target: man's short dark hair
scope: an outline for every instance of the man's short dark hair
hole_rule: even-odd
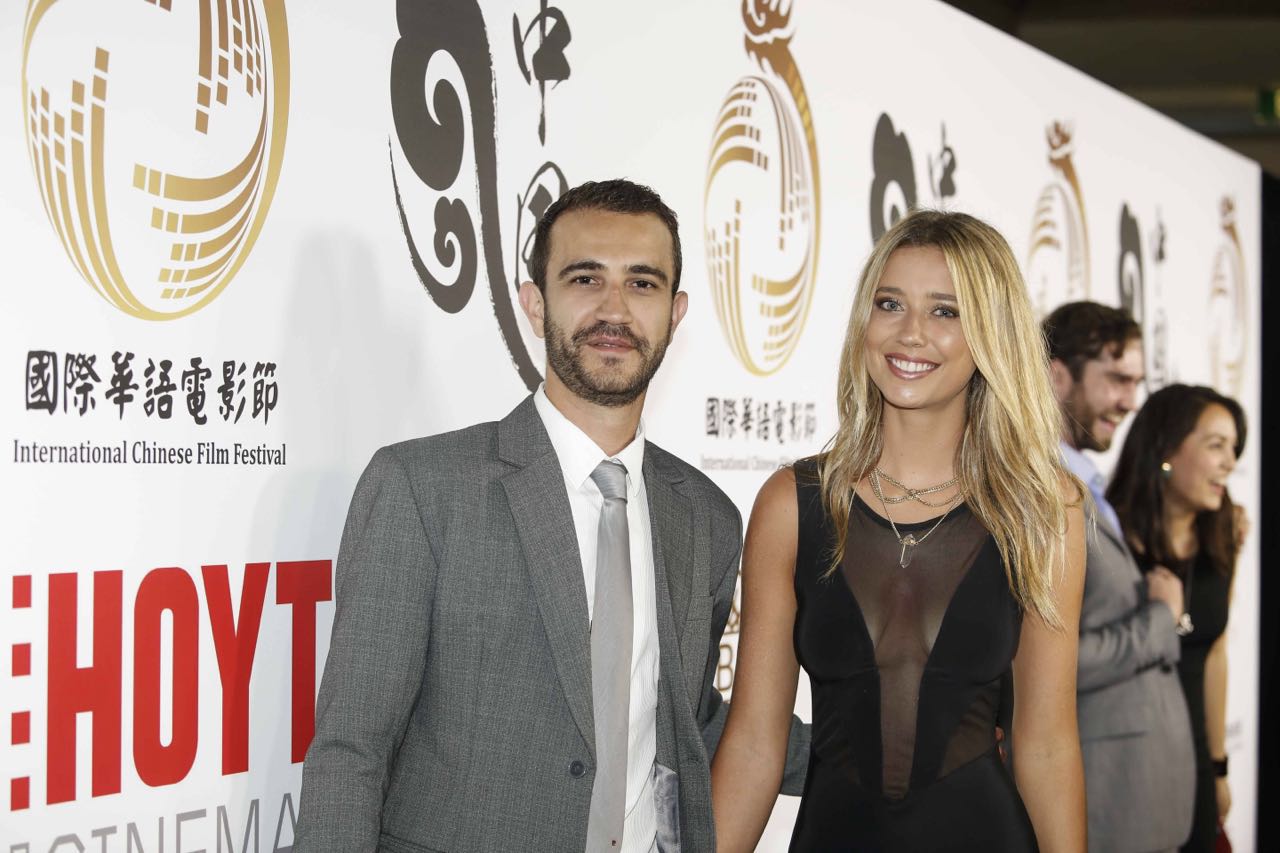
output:
[[[1120,358],[1130,341],[1142,339],[1141,326],[1124,310],[1089,301],[1078,301],[1061,305],[1044,319],[1042,326],[1050,358],[1059,360],[1067,366],[1073,379],[1079,380],[1086,362],[1099,358],[1105,350],[1114,358]]]
[[[556,219],[566,212],[577,210],[603,210],[616,213],[656,215],[669,230],[673,249],[673,271],[672,294],[677,291],[681,279],[682,259],[677,216],[651,188],[623,179],[615,179],[597,182],[586,182],[569,190],[549,206],[537,224],[528,264],[530,276],[545,296],[551,231]]]

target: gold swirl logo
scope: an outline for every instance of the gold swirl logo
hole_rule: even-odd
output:
[[[745,47],[760,73],[741,78],[730,90],[717,115],[704,192],[704,234],[713,300],[721,327],[735,356],[754,375],[769,375],[783,366],[796,347],[811,304],[819,252],[820,216],[820,186],[816,139],[808,97],[789,46],[793,35],[790,2],[743,0],[742,15],[746,30]]]
[[[217,297],[241,268],[262,229],[276,186],[283,157],[288,112],[289,56],[284,0],[200,0],[176,5],[169,0],[28,0],[22,47],[23,122],[34,174],[49,219],[76,270],[101,297],[128,315],[149,320],[171,320],[197,311]]]
[[[1220,203],[1222,241],[1214,255],[1208,309],[1208,341],[1212,384],[1228,396],[1238,397],[1242,387],[1248,340],[1248,325],[1244,255],[1236,227],[1234,199],[1225,196]]]
[[[1073,130],[1069,123],[1054,122],[1046,131],[1050,164],[1057,173],[1056,179],[1044,187],[1037,200],[1033,218],[1027,268],[1027,282],[1036,311],[1042,316],[1061,303],[1088,299],[1090,292],[1090,257],[1087,225],[1081,187],[1073,162]]]

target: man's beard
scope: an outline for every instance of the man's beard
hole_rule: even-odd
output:
[[[1102,419],[1099,414],[1091,410],[1086,403],[1069,400],[1064,409],[1068,427],[1074,447],[1079,450],[1088,450],[1098,452],[1107,452],[1112,442],[1112,436],[1100,437],[1090,430]]]
[[[620,407],[630,404],[645,392],[650,381],[663,360],[670,340],[670,330],[658,346],[640,338],[626,326],[612,325],[602,322],[575,332],[570,339],[547,315],[544,324],[548,367],[575,396],[593,404],[610,407]],[[605,367],[594,375],[586,368],[581,349],[594,336],[616,337],[626,340],[640,357],[640,363],[631,376],[621,375],[621,364],[615,371]]]

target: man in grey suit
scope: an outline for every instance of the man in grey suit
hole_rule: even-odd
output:
[[[1042,323],[1051,355],[1051,377],[1063,414],[1062,451],[1066,464],[1090,489],[1097,513],[1087,544],[1085,589],[1080,622],[1078,677],[1078,717],[1086,780],[1089,850],[1095,853],[1140,853],[1175,849],[1189,836],[1194,792],[1194,766],[1190,720],[1175,666],[1181,654],[1177,629],[1184,611],[1182,581],[1163,567],[1142,577],[1127,546],[1114,510],[1105,499],[1103,477],[1082,451],[1106,451],[1119,425],[1134,407],[1137,389],[1144,377],[1141,328],[1125,311],[1092,302],[1074,302],[1058,307]]]
[[[548,350],[546,382],[501,421],[386,447],[374,456],[357,487],[341,542],[331,647],[318,697],[315,737],[304,763],[296,851],[713,851],[709,758],[723,724],[725,707],[713,685],[721,635],[730,612],[741,544],[741,517],[729,499],[701,472],[644,439],[641,414],[646,388],[686,310],[676,216],[651,190],[625,181],[606,181],[573,188],[547,210],[537,228],[520,304]],[[808,744],[797,729],[783,791],[799,794]]]

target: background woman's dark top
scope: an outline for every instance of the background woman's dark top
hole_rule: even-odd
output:
[[[1018,792],[996,749],[995,726],[1010,710],[1011,662],[1018,646],[1022,615],[1010,591],[993,538],[966,506],[960,505],[916,549],[907,568],[898,563],[901,548],[887,521],[856,497],[851,513],[845,560],[833,575],[823,578],[835,537],[821,501],[814,462],[806,460],[796,463],[799,533],[795,580],[798,608],[794,637],[797,656],[812,681],[813,729],[809,773],[790,849],[797,851],[1004,851],[1012,853],[1037,849],[1034,833]],[[920,538],[933,526],[933,520],[897,527]]]
[[[1189,711],[1196,762],[1195,808],[1191,835],[1181,850],[1187,853],[1213,853],[1217,823],[1215,779],[1208,747],[1205,710],[1205,670],[1207,657],[1213,644],[1224,633],[1228,618],[1230,579],[1215,569],[1203,550],[1193,559],[1168,565],[1169,569],[1183,579],[1187,609],[1195,630],[1181,638],[1181,657],[1178,668]],[[1150,571],[1154,566],[1146,556],[1138,555],[1138,561],[1143,571]]]

